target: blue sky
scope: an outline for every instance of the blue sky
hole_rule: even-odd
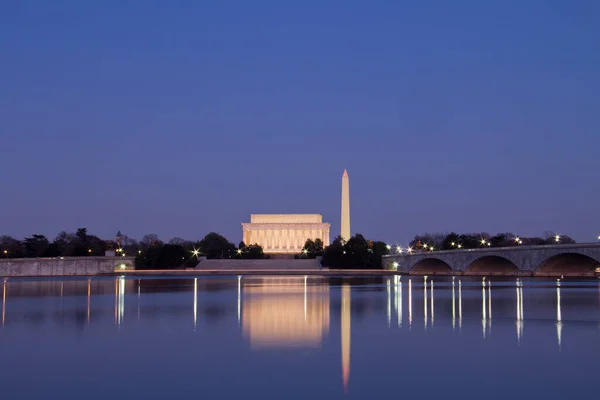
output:
[[[237,242],[250,213],[321,213],[332,226],[332,237],[339,232],[341,175],[345,167],[350,173],[352,232],[394,243],[407,243],[416,233],[444,231],[509,231],[524,235],[541,235],[547,229],[570,235],[579,241],[594,241],[600,230],[598,151],[600,144],[600,3],[593,1],[263,1],[31,1],[5,2],[0,5],[0,179],[0,233],[21,237],[35,233],[50,235],[84,226],[92,233],[111,238],[117,230],[138,238],[147,233],[197,239],[214,230]]]

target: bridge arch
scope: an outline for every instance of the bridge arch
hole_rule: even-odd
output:
[[[540,276],[594,276],[597,268],[600,268],[600,260],[591,256],[575,252],[561,252],[561,253],[553,255],[543,260],[535,269],[535,275]]]
[[[420,260],[413,264],[409,271],[411,274],[426,275],[441,275],[450,274],[453,270],[452,266],[443,260],[439,258],[431,257],[427,257]]]
[[[467,265],[464,271],[464,275],[507,275],[516,273],[519,271],[519,267],[512,261],[504,257],[496,255],[484,255],[473,260]]]

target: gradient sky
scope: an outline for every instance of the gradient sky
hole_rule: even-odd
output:
[[[542,235],[546,229],[568,234],[580,241],[594,241],[600,230],[598,150],[600,142],[600,2],[551,0],[453,1],[279,1],[20,1],[0,3],[0,233],[21,237],[39,232],[53,238],[59,231],[87,227],[90,232],[109,239],[118,230],[135,238],[151,232],[166,240],[174,236],[196,239],[216,230],[236,242],[241,239],[241,222],[249,221],[249,213],[321,213],[332,226],[332,238],[339,233],[341,176],[345,167],[350,175],[352,232],[402,245],[418,233],[444,231],[509,231],[524,235]]]

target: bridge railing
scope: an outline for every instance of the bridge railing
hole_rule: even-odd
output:
[[[474,249],[458,249],[426,251],[416,250],[410,253],[406,252],[393,254],[384,255],[383,257],[401,257],[431,254],[437,254],[441,253],[445,254],[450,253],[454,254],[459,253],[482,252],[514,251],[521,251],[543,249],[549,249],[558,248],[562,249],[585,248],[591,248],[600,247],[600,242],[591,242],[586,243],[564,244],[530,245],[522,245],[498,247],[485,247]]]

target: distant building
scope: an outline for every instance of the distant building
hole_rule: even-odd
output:
[[[259,244],[263,249],[266,254],[296,254],[301,252],[307,239],[320,239],[326,247],[329,245],[330,227],[330,223],[323,223],[321,214],[252,214],[250,218],[250,223],[242,223],[243,235],[243,240],[246,245]]]

